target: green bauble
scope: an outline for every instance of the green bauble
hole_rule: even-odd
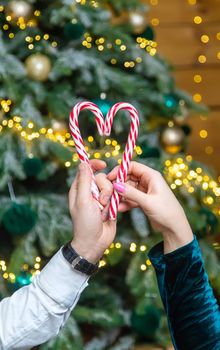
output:
[[[85,32],[85,28],[82,24],[78,23],[72,24],[74,23],[67,23],[64,28],[64,34],[67,39],[72,40],[76,40],[81,38]]]
[[[174,94],[167,94],[169,95],[165,95],[164,98],[165,104],[168,109],[170,109],[177,108],[179,104],[179,101]]]
[[[14,292],[23,287],[30,284],[31,282],[32,274],[27,271],[21,271],[16,277],[14,282],[9,282],[8,286],[10,291],[13,292]]]
[[[42,159],[36,158],[26,158],[23,162],[23,167],[25,172],[28,177],[35,177],[41,172],[43,168],[43,164],[41,160]]]
[[[36,214],[32,210],[28,205],[23,204],[19,204],[14,202],[10,208],[5,212],[3,216],[2,221],[3,226],[8,233],[13,236],[19,236],[23,235],[27,233],[35,226],[37,218]]]
[[[147,26],[143,33],[139,35],[139,36],[152,41],[155,39],[155,35],[154,31],[151,26]]]
[[[99,99],[97,99],[93,101],[99,108],[103,114],[104,116],[108,113],[109,109],[113,106],[113,103],[111,101]]]
[[[157,331],[160,326],[161,320],[161,312],[158,308],[153,305],[150,305],[146,306],[142,314],[136,314],[138,313],[134,310],[131,316],[131,325],[132,327],[138,335],[144,338],[149,339],[154,339],[155,335]]]

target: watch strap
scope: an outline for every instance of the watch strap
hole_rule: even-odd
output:
[[[71,265],[74,269],[88,275],[91,275],[97,272],[99,267],[99,263],[94,264],[92,263],[91,263],[78,254],[74,249],[71,244],[71,242],[68,242],[64,247],[63,245],[62,252],[64,257]]]

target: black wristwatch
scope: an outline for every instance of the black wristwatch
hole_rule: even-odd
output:
[[[97,272],[99,268],[99,263],[93,264],[89,262],[77,253],[73,248],[70,241],[65,246],[63,246],[62,251],[64,257],[71,265],[74,269],[88,275],[91,275]]]

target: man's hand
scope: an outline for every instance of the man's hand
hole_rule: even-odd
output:
[[[154,229],[160,231],[164,237],[164,252],[168,253],[188,243],[193,240],[193,234],[182,207],[160,173],[142,164],[136,162],[132,162],[129,169],[126,183],[114,183],[114,187],[121,196],[122,194],[122,200],[119,206],[119,211],[126,211],[136,207],[140,207],[148,217]],[[108,174],[108,179],[112,182],[116,180],[118,170],[118,166]]]
[[[93,197],[91,191],[92,175],[88,165],[80,164],[78,173],[71,187],[69,194],[69,208],[73,223],[73,227],[74,237],[71,243],[76,252],[91,263],[95,263],[102,257],[104,252],[113,241],[116,233],[116,221],[108,221],[108,211],[113,188],[112,183],[107,178],[105,174],[101,173],[96,176],[96,182],[100,190],[100,202],[104,207],[102,213],[97,202]],[[106,166],[105,162],[97,160],[91,161],[91,165],[94,171],[103,170]]]

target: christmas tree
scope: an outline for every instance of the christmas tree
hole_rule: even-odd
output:
[[[176,87],[170,65],[159,55],[154,31],[147,21],[148,7],[138,0],[112,0],[100,1],[90,0],[20,1],[0,1],[0,81],[0,189],[1,193],[0,208],[0,271],[0,292],[2,298],[30,282],[57,249],[71,238],[72,228],[66,200],[68,190],[76,171],[78,159],[68,127],[68,116],[75,103],[86,100],[96,103],[105,115],[114,103],[124,101],[131,103],[138,109],[140,117],[140,127],[138,143],[135,149],[135,159],[161,171],[182,204],[194,231],[199,237],[211,283],[218,298],[220,294],[219,234],[219,218],[220,188],[211,170],[187,156],[187,144],[190,131],[186,118],[193,113],[206,111],[205,107],[195,103],[189,95]],[[161,239],[159,233],[153,233],[147,219],[139,209],[135,209],[129,214],[118,215],[118,229],[116,241],[106,251],[100,263],[100,273],[90,283],[63,330],[57,338],[44,345],[40,349],[128,350],[139,344],[156,344],[164,348],[171,343],[162,304],[159,295],[154,271],[148,258],[149,248]],[[90,158],[104,159],[110,168],[120,162],[129,129],[129,118],[124,111],[115,119],[112,136],[102,140],[98,134],[93,117],[88,111],[80,114],[80,126]]]

